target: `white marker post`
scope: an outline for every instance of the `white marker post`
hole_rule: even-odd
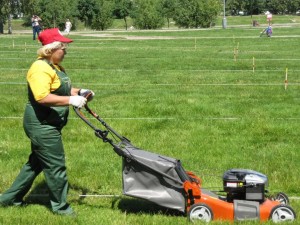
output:
[[[287,90],[288,82],[288,68],[286,68],[285,80],[284,84],[285,82],[285,90]]]

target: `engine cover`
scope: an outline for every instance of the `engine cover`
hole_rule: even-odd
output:
[[[265,189],[268,185],[268,180],[267,176],[263,174],[256,171],[244,169],[232,169],[225,172],[223,176],[223,186],[224,190],[227,194],[227,201],[233,201],[234,199],[260,201],[264,201],[265,195]]]

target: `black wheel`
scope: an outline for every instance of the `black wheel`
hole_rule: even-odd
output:
[[[276,205],[272,210],[270,216],[270,220],[271,220],[275,223],[283,222],[288,221],[292,221],[296,219],[296,215],[294,211],[290,206],[284,205]]]
[[[192,205],[188,213],[188,217],[191,222],[199,221],[211,222],[209,221],[213,220],[213,213],[211,209],[208,205],[204,204],[195,204],[193,205]]]
[[[274,198],[274,200],[278,201],[281,203],[279,204],[285,205],[289,205],[289,200],[288,196],[284,193],[283,192],[279,192]]]

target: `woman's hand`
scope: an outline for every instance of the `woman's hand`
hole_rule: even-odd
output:
[[[92,91],[88,89],[81,89],[78,91],[78,95],[82,96],[88,99],[87,100],[87,101],[91,101],[95,95],[96,94]]]

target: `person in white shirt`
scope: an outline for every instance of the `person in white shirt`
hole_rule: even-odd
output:
[[[72,24],[68,18],[65,24],[65,28],[64,32],[69,35],[72,25]]]

